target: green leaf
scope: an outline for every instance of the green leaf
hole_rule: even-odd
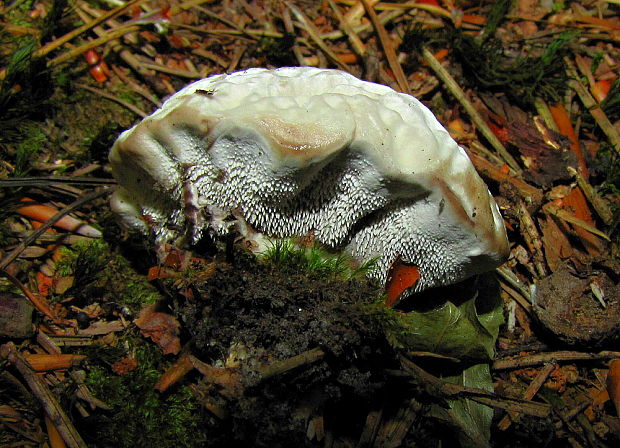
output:
[[[494,349],[500,326],[503,322],[503,315],[500,298],[497,293],[485,291],[476,297],[469,299],[457,305],[458,301],[447,301],[437,308],[424,312],[413,311],[406,313],[397,313],[396,318],[397,325],[393,327],[390,336],[398,346],[417,351],[426,351],[467,361],[484,361],[492,359],[494,355]]]
[[[430,412],[434,417],[444,421],[453,427],[457,429],[460,443],[463,448],[484,447],[489,446],[490,430],[493,414],[492,408],[469,399],[460,399],[456,400],[448,400],[448,409],[434,404]],[[492,381],[489,364],[478,364],[465,369],[458,375],[443,378],[446,382],[493,391]]]

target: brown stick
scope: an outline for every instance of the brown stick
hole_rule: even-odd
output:
[[[88,23],[47,44],[34,53],[33,57],[42,57],[61,46],[65,43],[105,21],[114,17],[122,13],[128,9],[143,2],[145,0],[132,0],[102,15],[96,19]]]
[[[564,59],[568,66],[567,71],[567,75],[571,78],[568,82],[569,87],[576,91],[583,104],[588,110],[601,129],[607,136],[616,153],[620,153],[620,135],[605,113],[600,106],[588,91],[578,80],[578,76],[572,62],[567,58]]]
[[[598,353],[590,353],[571,351],[559,351],[547,353],[539,353],[511,359],[504,359],[495,361],[492,365],[493,370],[498,370],[517,369],[534,366],[546,363],[555,362],[589,361],[604,360],[615,358],[620,358],[620,352],[614,351],[602,351]]]
[[[544,278],[547,275],[544,263],[543,245],[537,228],[532,218],[523,201],[519,200],[516,210],[520,223],[521,233],[532,257],[536,271],[540,278]]]
[[[110,31],[103,36],[64,53],[46,63],[48,67],[52,67],[70,60],[79,55],[82,54],[91,49],[116,39],[124,35],[140,30],[140,26],[121,26],[123,27],[116,28]]]
[[[325,352],[320,348],[315,348],[295,356],[279,361],[273,362],[265,366],[259,368],[258,372],[263,380],[267,379],[304,365],[313,363],[321,359],[325,356]]]
[[[75,86],[89,91],[93,93],[102,97],[118,103],[131,111],[137,115],[143,118],[147,117],[149,115],[136,106],[113,95],[104,91],[85,84],[79,83],[74,83]]]
[[[514,186],[522,198],[530,203],[538,204],[542,201],[543,195],[541,191],[522,180],[507,173],[503,172],[489,161],[478,155],[475,152],[469,151],[468,154],[477,171],[484,177],[488,178],[500,183],[507,182]]]
[[[542,386],[555,368],[558,365],[554,363],[550,363],[545,365],[543,369],[538,374],[530,384],[525,392],[523,396],[523,400],[531,400]],[[498,424],[498,429],[504,431],[508,429],[512,423],[519,415],[517,412],[510,412],[502,418]]]
[[[0,346],[0,357],[7,359],[10,363],[14,365],[24,378],[28,384],[31,390],[40,402],[46,414],[58,431],[69,448],[85,448],[87,446],[60,405],[55,397],[41,378],[37,375],[23,358],[18,353],[15,346],[12,341]]]
[[[366,0],[361,0],[367,13],[380,40],[390,67],[394,74],[398,83],[400,91],[407,94],[411,94],[411,91],[408,82],[401,65],[398,61],[396,53],[392,42],[387,33],[386,29],[380,21],[373,7],[370,6]]]
[[[464,92],[455,80],[427,48],[423,48],[423,56],[425,60],[437,76],[446,86],[446,87],[462,106],[483,135],[507,164],[511,168],[519,175],[522,171],[517,162],[494,134],[486,122],[467,98]]]
[[[551,411],[550,405],[523,400],[504,397],[480,388],[474,388],[446,382],[435,376],[427,372],[405,357],[400,355],[401,364],[405,372],[399,371],[405,375],[411,377],[411,381],[419,385],[423,385],[431,395],[437,398],[442,399],[467,398],[496,408],[516,410],[525,414],[541,417],[547,417]]]

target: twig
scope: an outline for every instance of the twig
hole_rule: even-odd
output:
[[[614,358],[620,358],[620,352],[612,351],[602,351],[598,353],[589,353],[573,351],[558,351],[547,353],[539,353],[511,359],[496,360],[492,365],[493,370],[498,370],[519,369],[554,362],[590,361],[611,359]]]
[[[345,19],[337,5],[334,2],[334,0],[327,0],[334,13],[339,21],[342,30],[347,36],[350,42],[353,49],[360,57],[364,57],[367,51],[366,45],[362,41],[357,34],[350,25]]]
[[[295,31],[293,21],[291,17],[290,10],[289,8],[285,8],[282,14],[282,19],[284,23],[285,29],[288,34],[294,35]],[[297,61],[300,66],[307,66],[305,59],[297,42],[295,42],[292,47],[293,53]]]
[[[119,15],[128,9],[141,3],[146,0],[132,0],[104,14],[92,21],[86,24],[47,44],[33,54],[34,57],[41,57],[46,55],[72,39],[105,21]]]
[[[192,49],[192,53],[194,54],[210,60],[220,66],[221,68],[226,69],[229,63],[221,57],[214,53],[210,51],[206,50],[202,48]]]
[[[86,444],[81,437],[73,425],[70,419],[47,386],[43,381],[32,369],[24,359],[18,353],[15,346],[12,341],[0,346],[0,356],[7,359],[21,374],[28,384],[31,390],[40,402],[45,412],[56,428],[69,448],[86,448]]]
[[[273,362],[265,366],[259,368],[258,372],[262,380],[264,380],[291,370],[301,366],[313,363],[320,360],[325,356],[325,352],[320,348],[315,348],[295,356],[279,361]]]
[[[93,40],[83,45],[66,52],[55,58],[47,62],[47,66],[52,67],[70,60],[79,55],[84,53],[89,50],[125,35],[140,30],[140,26],[125,26],[113,29],[101,37]]]
[[[53,314],[48,305],[44,302],[18,279],[9,273],[4,269],[0,269],[0,275],[3,276],[18,289],[21,290],[35,308],[54,322],[59,325],[71,325],[70,321],[57,317]]]
[[[411,94],[410,87],[401,65],[398,60],[393,44],[385,28],[379,19],[373,7],[368,4],[367,0],[360,0],[364,7],[368,15],[379,38],[391,69],[395,76],[399,86],[400,91],[407,94]]]
[[[506,182],[510,184],[516,189],[518,193],[527,203],[534,204],[541,204],[543,197],[543,193],[538,189],[530,185],[521,179],[513,176],[501,170],[492,163],[472,151],[468,151],[468,154],[477,171],[484,177],[486,177],[500,183]]]
[[[495,135],[485,121],[472,104],[467,98],[464,92],[454,79],[428,49],[425,46],[422,51],[425,60],[435,73],[444,83],[448,89],[469,115],[472,120],[487,140],[493,147],[507,164],[511,168],[519,175],[523,172],[516,161]]]
[[[108,99],[112,101],[116,102],[121,105],[133,112],[137,115],[143,118],[147,117],[149,115],[143,111],[136,106],[115,96],[100,89],[95,88],[85,84],[79,83],[74,83],[75,86],[79,87],[94,93],[100,96]]]
[[[591,233],[600,237],[608,241],[611,241],[609,237],[603,232],[597,229],[591,225],[584,221],[574,216],[569,212],[553,204],[549,203],[543,206],[543,210],[548,213],[557,217],[574,225],[584,229]]]
[[[581,100],[601,129],[607,136],[615,151],[620,154],[620,135],[613,125],[609,120],[607,116],[600,106],[584,86],[578,81],[578,77],[573,64],[568,58],[564,58],[567,65],[567,75],[571,78],[568,82],[569,87],[576,91]]]
[[[279,32],[263,30],[245,29],[242,31],[235,30],[213,29],[177,23],[172,23],[168,26],[172,27],[186,29],[195,32],[222,36],[232,36],[243,39],[254,40],[257,38],[269,37],[274,38],[283,38],[284,34]]]
[[[342,63],[339,59],[325,43],[321,37],[319,32],[307,17],[294,5],[286,1],[287,6],[301,23],[303,29],[307,32],[310,37],[330,60],[343,71],[351,72],[350,68],[346,64]]]
[[[574,176],[583,193],[599,216],[606,225],[611,225],[613,218],[613,214],[607,203],[603,200],[592,186],[586,179],[573,168],[569,166],[567,169],[572,176]]]
[[[117,182],[113,179],[78,177],[60,176],[54,176],[52,177],[24,177],[4,179],[0,179],[0,188],[11,188],[23,186],[44,186],[58,184],[83,185],[101,186],[102,185],[115,185]]]
[[[557,364],[553,363],[547,363],[544,367],[538,374],[530,384],[523,395],[523,399],[528,401],[532,399],[545,382],[553,370],[556,368]],[[498,424],[498,429],[504,431],[508,429],[513,421],[518,417],[518,412],[510,412],[502,418]]]
[[[545,277],[547,273],[544,264],[544,260],[543,245],[537,228],[532,218],[523,201],[519,200],[516,211],[519,219],[521,231],[529,251],[532,255],[533,261],[537,272],[540,278]]]
[[[159,108],[162,104],[161,101],[150,92],[147,88],[140,85],[124,73],[122,69],[115,65],[111,65],[113,70],[119,78],[133,90],[149,101],[155,105]]]
[[[195,73],[188,70],[177,69],[153,63],[145,62],[140,61],[139,64],[144,68],[153,70],[165,73],[184,78],[193,79],[201,79],[202,77],[199,73]]]
[[[240,62],[243,55],[247,49],[247,45],[244,43],[237,43],[234,47],[233,55],[229,64],[228,63],[227,71],[228,73],[232,72],[236,69]]]
[[[496,408],[508,410],[508,409],[515,410],[522,413],[539,417],[546,417],[550,414],[551,408],[549,405],[523,400],[510,398],[501,396],[483,389],[468,387],[452,383],[446,382],[427,372],[405,357],[400,356],[401,364],[405,370],[404,374],[410,377],[415,384],[425,386],[428,393],[435,397],[440,399],[467,398]]]
[[[525,311],[529,316],[532,316],[532,306],[530,302],[520,293],[514,289],[502,282],[499,283],[504,292],[511,299],[518,303]]]
[[[191,0],[180,4],[172,6],[170,10],[170,15],[173,15],[178,13],[182,11],[185,11],[205,3],[211,3],[215,0]]]
[[[452,19],[452,16],[449,11],[436,5],[430,4],[412,2],[398,3],[384,3],[380,2],[375,7],[376,10],[384,11],[397,10],[401,10],[420,9],[448,19]],[[360,2],[357,0],[337,0],[339,4],[344,4],[352,6]]]
[[[496,269],[496,272],[513,287],[531,304],[532,302],[532,298],[530,292],[524,284],[518,279],[514,273],[504,266],[500,266],[500,267]]]
[[[140,74],[146,81],[151,82],[158,94],[166,94],[168,93],[160,80],[155,76],[155,72],[142,67],[141,63],[136,56],[132,53],[118,40],[112,40],[111,45],[112,51],[116,52],[135,72]],[[89,23],[91,19],[84,13],[87,12],[95,17],[99,17],[100,13],[93,9],[89,8],[85,5],[82,5],[81,8],[76,9],[76,13],[81,17],[83,21]],[[107,35],[106,31],[101,26],[97,26],[92,29],[99,37],[103,37]]]

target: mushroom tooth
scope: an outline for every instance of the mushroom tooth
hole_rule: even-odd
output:
[[[379,256],[379,263],[372,275],[384,282],[390,265],[398,257],[419,267],[421,279],[415,286],[415,291],[455,282],[500,264],[507,256],[508,245],[502,219],[490,193],[466,155],[428,109],[416,99],[381,85],[365,82],[341,71],[304,67],[271,70],[255,69],[211,77],[191,84],[170,98],[158,111],[119,137],[110,154],[111,167],[120,187],[112,202],[116,211],[131,226],[152,231],[159,242],[171,240],[183,234],[196,241],[207,224],[224,233],[231,227],[224,218],[234,214],[241,232],[254,237],[255,230],[272,237],[303,236],[312,232],[317,240],[335,248],[344,248],[361,262]],[[208,211],[209,221],[202,222],[203,210]]]

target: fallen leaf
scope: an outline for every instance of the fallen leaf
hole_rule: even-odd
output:
[[[179,329],[180,325],[177,319],[168,314],[155,311],[156,306],[151,306],[141,310],[137,318],[134,322],[141,331],[142,335],[151,339],[162,348],[163,354],[178,354],[181,348],[179,336]]]
[[[112,365],[111,368],[115,373],[119,375],[123,375],[133,370],[138,367],[138,362],[133,358],[128,357],[124,357],[119,360]]]

